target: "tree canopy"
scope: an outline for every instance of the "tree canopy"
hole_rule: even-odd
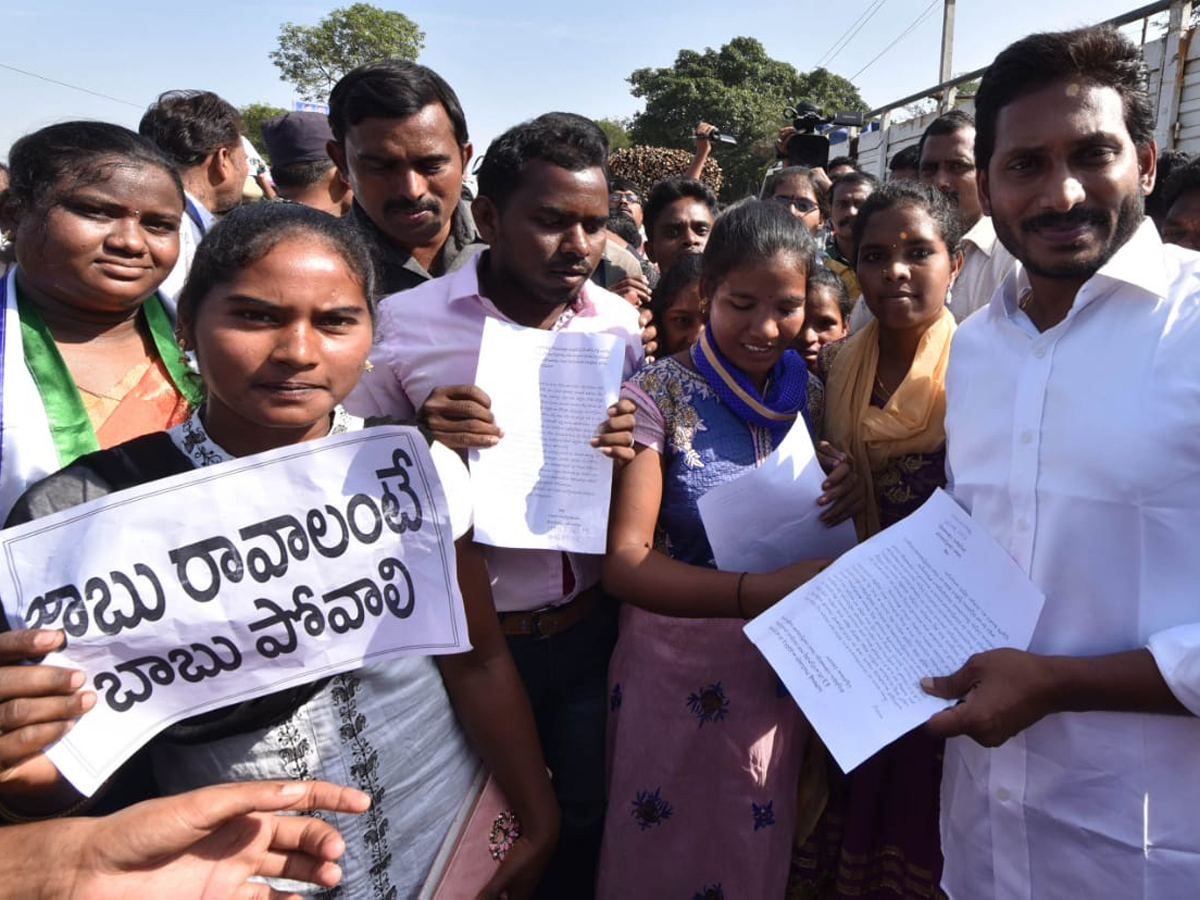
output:
[[[251,103],[239,109],[243,125],[243,132],[263,157],[270,161],[261,129],[262,123],[268,119],[286,114],[289,110],[262,103]]]
[[[853,83],[820,67],[802,74],[789,63],[771,58],[757,39],[737,36],[718,50],[681,50],[671,68],[639,68],[628,77],[634,96],[645,99],[645,109],[634,116],[629,132],[634,143],[684,148],[693,147],[692,130],[702,120],[737,138],[737,146],[715,144],[714,152],[724,172],[724,199],[735,199],[756,188],[764,166],[774,158],[774,141],[779,129],[790,122],[783,110],[795,100],[809,102],[827,111],[868,109]]]
[[[362,64],[384,58],[415,59],[424,47],[424,32],[404,14],[360,2],[344,8],[335,9],[312,26],[284,23],[280,28],[277,48],[268,55],[281,73],[281,80],[291,83],[303,100],[326,102],[333,86],[347,72]]]

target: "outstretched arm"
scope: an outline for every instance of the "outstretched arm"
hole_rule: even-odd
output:
[[[273,891],[265,884],[247,882],[251,876],[284,877],[330,887],[341,879],[341,871],[334,861],[344,853],[344,842],[332,825],[310,817],[274,815],[277,811],[321,809],[357,814],[368,808],[370,798],[358,791],[322,782],[251,782],[211,786],[179,795],[143,802],[104,818],[70,818],[0,829],[0,893],[15,897],[147,900],[169,896],[178,900],[215,900],[219,898],[262,900],[292,896]]]

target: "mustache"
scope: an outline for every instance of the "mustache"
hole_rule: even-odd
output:
[[[429,197],[414,201],[403,198],[396,198],[389,201],[385,204],[384,212],[429,212],[436,215],[441,213],[441,205],[435,198]]]
[[[1104,226],[1110,221],[1103,211],[1085,207],[1076,207],[1064,213],[1047,212],[1036,215],[1022,221],[1020,225],[1021,230],[1025,232],[1033,232],[1045,228],[1069,228],[1084,225],[1093,225]]]

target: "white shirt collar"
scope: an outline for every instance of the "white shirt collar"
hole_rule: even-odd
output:
[[[1120,284],[1128,285],[1150,297],[1165,298],[1169,287],[1162,242],[1152,220],[1146,217],[1128,241],[1090,278],[1079,289],[1072,311],[1084,307]],[[1016,313],[1020,300],[1031,287],[1027,273],[1019,259],[994,298],[988,313],[994,317],[1004,316],[1011,317]]]
[[[996,233],[990,216],[983,215],[962,237],[962,242],[971,244],[990,258],[997,239]]]

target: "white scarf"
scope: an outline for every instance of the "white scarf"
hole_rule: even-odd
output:
[[[3,302],[3,317],[0,321],[0,418],[0,525],[6,518],[13,505],[30,484],[59,470],[58,454],[51,434],[48,418],[35,383],[26,365],[16,294],[16,265],[0,283],[0,298]]]

